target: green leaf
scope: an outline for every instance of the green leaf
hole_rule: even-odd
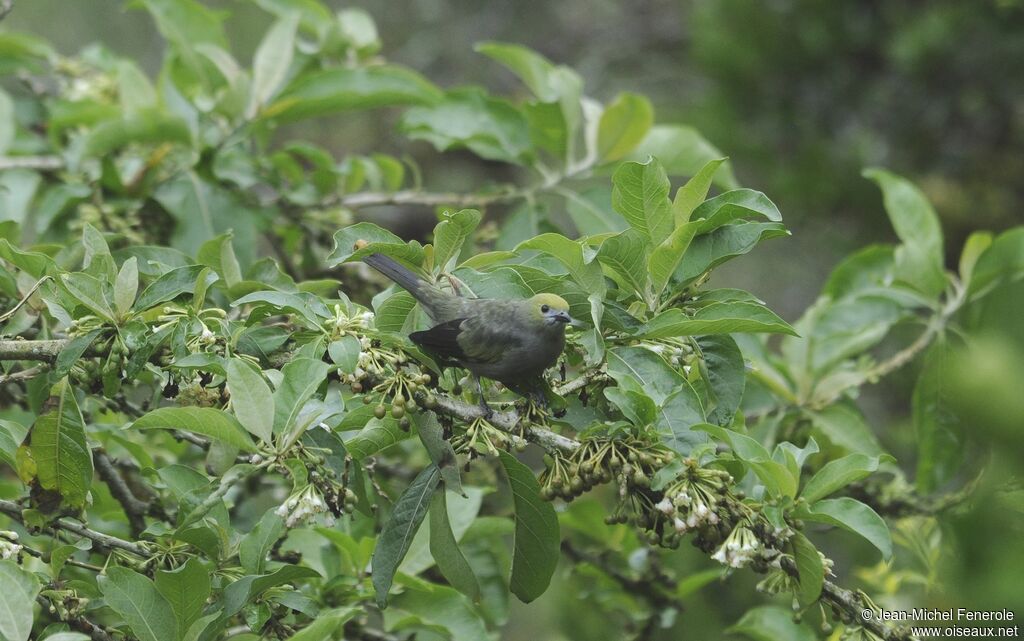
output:
[[[238,420],[247,431],[268,444],[272,443],[274,431],[275,415],[275,400],[268,385],[261,374],[247,362],[237,358],[231,358],[226,366],[228,391],[231,395],[231,407]]]
[[[867,424],[864,417],[856,406],[849,402],[837,402],[819,411],[805,411],[810,418],[815,429],[819,431],[833,444],[851,452],[857,452],[871,456],[877,456],[883,452],[878,439]]]
[[[14,104],[7,92],[0,90],[0,155],[6,154],[12,143],[15,137],[17,126],[15,118],[15,113]]]
[[[510,589],[523,603],[529,603],[545,592],[556,568],[560,555],[560,536],[558,520],[552,504],[540,498],[540,486],[531,470],[506,451],[499,451],[499,457],[508,477],[516,513],[516,525]]]
[[[431,503],[429,523],[430,531],[430,550],[438,568],[451,585],[474,601],[480,600],[480,588],[472,569],[459,547],[448,518],[446,491],[442,490],[435,493]]]
[[[621,283],[631,290],[642,300],[648,300],[648,280],[647,247],[648,239],[640,232],[635,229],[628,229],[605,240],[601,245],[596,256],[597,260],[603,265],[611,270],[616,281]]]
[[[808,507],[797,512],[797,516],[803,520],[824,523],[841,527],[861,536],[874,545],[882,554],[885,560],[891,559],[893,554],[891,535],[885,522],[872,508],[853,498],[842,497],[835,499],[828,499],[815,502]]]
[[[597,261],[587,262],[584,257],[583,246],[579,241],[571,240],[559,234],[551,233],[545,233],[519,244],[515,249],[517,253],[525,249],[536,250],[550,255],[559,260],[567,269],[575,281],[585,289],[602,294],[605,290],[604,276]]]
[[[578,234],[582,236],[598,235],[610,232],[620,232],[628,228],[627,222],[610,207],[611,191],[602,187],[596,187],[579,193],[568,189],[557,189],[556,193],[565,198],[566,210],[572,220]]]
[[[66,273],[61,275],[60,281],[71,297],[105,320],[113,322],[115,316],[108,299],[104,283],[96,278],[85,273]]]
[[[800,496],[812,503],[833,493],[856,481],[866,477],[878,469],[878,465],[882,460],[891,459],[888,455],[870,457],[863,454],[856,453],[828,462],[806,483]]]
[[[681,262],[697,231],[699,223],[684,223],[678,226],[666,239],[652,250],[647,266],[653,288],[653,294],[659,298]]]
[[[305,404],[313,395],[326,378],[330,367],[322,361],[309,358],[296,358],[284,365],[281,370],[282,380],[273,394],[273,433],[280,434],[295,427],[295,421]],[[229,368],[229,381],[231,376]]]
[[[912,395],[912,418],[917,439],[918,461],[915,481],[919,491],[926,494],[932,492],[958,472],[963,454],[964,423],[951,402],[955,377],[956,359],[945,338],[940,338],[927,351]]]
[[[453,641],[481,641],[491,638],[492,634],[488,629],[483,613],[464,596],[453,588],[410,578],[404,580],[403,592],[395,596],[393,607],[384,613],[385,628],[390,630],[411,626],[426,630],[416,634],[417,638],[425,638],[435,631],[443,631],[443,638]],[[507,587],[500,588],[507,593]]]
[[[1024,277],[1024,227],[1016,227],[997,236],[987,250],[979,257],[971,275],[969,291],[973,298],[983,295],[1002,282],[1015,280]],[[0,252],[4,246],[0,241]]]
[[[805,608],[817,601],[820,596],[824,580],[824,568],[821,556],[812,543],[801,533],[797,532],[790,540],[793,547],[793,552],[799,574],[798,588],[796,596],[801,606]]]
[[[676,278],[685,283],[697,278],[706,271],[735,257],[750,252],[760,241],[789,234],[784,225],[777,223],[744,222],[721,227],[708,234],[696,236],[691,243],[676,273]]]
[[[214,408],[190,407],[165,407],[148,412],[132,423],[129,427],[139,429],[176,429],[203,435],[249,452],[255,451],[256,447],[249,435],[238,421],[228,413]]]
[[[122,265],[117,275],[114,287],[114,304],[119,317],[124,317],[131,309],[136,297],[139,282],[138,275],[138,265],[136,257],[129,257]]]
[[[0,636],[7,641],[27,641],[32,630],[35,599],[40,589],[38,578],[12,561],[0,560]]]
[[[272,572],[260,575],[248,575],[234,581],[224,589],[222,599],[223,607],[219,621],[223,622],[229,619],[240,611],[249,602],[271,588],[306,579],[321,578],[320,574],[311,568],[293,565],[283,565]]]
[[[31,430],[31,453],[36,465],[39,483],[42,488],[59,492],[69,505],[79,507],[84,505],[92,482],[93,464],[85,433],[85,424],[72,388],[65,378],[54,386],[50,400],[51,410],[37,419]]]
[[[793,619],[793,611],[777,606],[759,606],[746,612],[737,623],[727,629],[729,634],[742,634],[756,641],[815,641],[819,638],[812,629],[805,623],[796,623]]]
[[[943,236],[939,220],[931,205],[917,187],[905,179],[882,169],[865,169],[864,176],[874,181],[882,189],[885,208],[895,231],[903,244],[896,251],[895,276],[928,296],[938,296],[945,288]]]
[[[373,406],[362,406],[369,419],[360,432],[345,442],[345,446],[355,460],[361,461],[368,457],[384,450],[409,437],[409,433],[401,429],[397,421],[389,416],[383,419],[378,419],[372,416]]]
[[[354,110],[388,106],[433,104],[444,97],[439,89],[418,74],[406,68],[386,65],[364,68],[335,67],[300,75],[279,97],[262,112],[261,117],[286,122]]]
[[[275,22],[267,32],[256,51],[253,62],[253,77],[247,118],[251,119],[255,117],[263,106],[278,92],[288,73],[294,53],[296,35],[300,16],[297,11],[283,16]]]
[[[0,419],[0,459],[8,463],[11,467],[16,469],[15,453],[29,430],[18,422]]]
[[[715,173],[722,164],[726,162],[726,158],[720,158],[709,161],[681,187],[677,191],[672,206],[676,227],[689,222],[693,212],[705,199],[712,183]]]
[[[374,253],[385,254],[403,263],[415,272],[419,270],[424,258],[423,247],[417,242],[407,243],[392,233],[372,223],[363,222],[343,228],[334,234],[335,247],[327,260],[329,266],[335,266],[345,262],[352,262]],[[369,244],[360,250],[355,248],[356,241],[365,241]]]
[[[158,570],[155,575],[155,587],[171,607],[177,622],[177,630],[183,635],[201,615],[211,591],[211,580],[209,572],[198,559],[193,557],[188,559],[185,564],[172,571]]]
[[[532,147],[526,118],[516,107],[507,101],[491,97],[480,89],[461,89],[450,92],[439,102],[426,106],[413,107],[406,111],[400,123],[401,130],[411,139],[429,141],[439,152],[455,148],[466,148],[482,158],[519,164],[523,164],[531,155]]]
[[[313,622],[293,635],[289,637],[290,641],[327,641],[334,638],[337,632],[343,627],[345,623],[359,612],[357,608],[350,606],[320,612]]]
[[[750,216],[759,216],[773,222],[781,222],[782,217],[774,203],[761,192],[748,189],[737,189],[722,194],[704,202],[693,211],[690,220],[695,222],[699,221],[698,234],[705,234],[731,222]]]
[[[244,536],[239,546],[239,560],[244,570],[250,574],[260,574],[264,572],[268,554],[279,539],[285,534],[284,521],[273,509],[269,509],[263,515],[260,520],[249,533]]]
[[[714,407],[708,413],[707,421],[723,426],[730,425],[743,397],[746,379],[746,374],[744,358],[734,339],[727,334],[700,336],[697,341],[704,361],[710,395],[714,402]]]
[[[225,283],[230,289],[242,281],[242,272],[233,248],[233,234],[228,232],[211,239],[202,244],[197,254],[197,261],[202,265],[209,267],[222,277]]]
[[[674,224],[669,196],[669,180],[662,166],[657,160],[653,158],[644,163],[625,162],[620,165],[613,175],[612,205],[615,210],[622,214],[630,225],[650,239],[652,246],[660,245],[673,230]]]
[[[481,213],[477,210],[466,209],[456,212],[442,214],[442,220],[435,226],[433,239],[434,251],[434,266],[446,271],[449,261],[459,256],[465,242],[469,239],[481,220]]]
[[[179,638],[178,623],[170,604],[150,579],[134,571],[120,567],[108,567],[105,575],[98,576],[97,581],[107,606],[119,614],[140,641],[166,641]]]
[[[659,406],[682,384],[683,378],[658,355],[651,351],[642,347],[629,346],[614,348],[607,353],[608,373],[624,389],[637,391],[647,395]]]
[[[172,300],[182,294],[192,294],[195,290],[197,279],[203,269],[203,265],[189,265],[170,270],[162,275],[145,288],[134,304],[134,310],[139,311],[144,311],[164,302]],[[210,274],[210,279],[216,279],[215,275]]]
[[[433,495],[440,481],[440,473],[436,466],[432,465],[423,470],[409,485],[395,504],[390,517],[383,527],[376,544],[372,559],[372,581],[375,589],[377,605],[382,609],[386,607],[388,595],[397,569],[408,550],[416,531],[426,515]]]
[[[635,390],[629,390],[614,386],[604,388],[603,393],[606,398],[617,407],[630,422],[641,427],[654,423],[656,412],[656,407],[653,400],[647,395]]]
[[[679,389],[668,396],[658,409],[655,426],[664,443],[682,456],[688,456],[695,446],[707,442],[708,438],[704,433],[694,430],[693,426],[705,423],[705,413],[698,396],[690,384],[684,380]]]
[[[176,143],[190,147],[192,141],[192,134],[187,122],[180,117],[166,114],[154,109],[149,109],[100,123],[85,136],[85,155],[98,158],[109,155],[116,150],[131,144]]]
[[[689,317],[682,309],[672,308],[658,315],[638,329],[635,336],[648,339],[698,335],[742,333],[779,333],[796,335],[796,331],[787,323],[762,304],[748,302],[716,302],[700,308]]]
[[[737,458],[749,465],[770,493],[791,497],[796,497],[798,486],[798,480],[786,465],[772,459],[768,452],[761,443],[746,435],[716,425],[704,424],[694,426],[693,429],[705,431],[728,444]]]
[[[990,232],[973,232],[964,243],[958,264],[958,269],[961,282],[969,285],[972,281],[973,271],[980,257],[991,247],[993,240],[993,234]],[[1024,259],[1022,259],[1020,264],[1024,267]],[[1020,270],[1024,274],[1024,269]]]
[[[654,112],[649,100],[643,96],[627,92],[619,94],[605,109],[599,122],[597,144],[599,162],[609,162],[621,159],[636,147],[647,133],[654,121]]]
[[[554,78],[555,66],[541,55],[525,47],[519,45],[494,42],[485,42],[476,45],[475,50],[480,53],[500,63],[516,74],[538,99],[545,102],[557,101],[559,94]]]
[[[692,127],[676,125],[654,125],[629,157],[635,160],[643,160],[651,156],[658,158],[668,174],[678,176],[696,176],[708,162],[724,158],[724,154],[712,145]],[[724,189],[735,189],[739,187],[730,165],[726,162],[715,175],[713,183]]]

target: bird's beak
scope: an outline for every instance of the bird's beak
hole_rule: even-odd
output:
[[[566,312],[559,312],[554,315],[554,319],[558,322],[568,324],[574,323],[572,317]]]

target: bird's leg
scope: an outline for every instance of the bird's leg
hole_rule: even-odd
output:
[[[493,416],[493,411],[488,404],[485,397],[480,377],[474,374],[474,378],[477,386],[479,398],[479,404],[485,419],[489,419]]]

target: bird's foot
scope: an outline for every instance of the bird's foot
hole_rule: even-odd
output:
[[[483,397],[481,396],[478,404],[480,409],[482,413],[482,418],[489,421],[494,415],[494,411]]]

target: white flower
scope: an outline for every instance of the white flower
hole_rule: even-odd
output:
[[[686,532],[688,530],[687,523],[677,517],[673,519],[673,524],[677,532],[681,534]]]
[[[675,511],[675,507],[668,497],[665,497],[654,507],[666,515],[671,514]]]
[[[17,534],[13,532],[3,532],[2,535],[11,535],[6,538],[0,538],[0,560],[8,560],[15,559],[22,550],[23,546],[8,539],[17,539]]]
[[[748,527],[742,525],[735,527],[726,540],[712,556],[714,560],[734,568],[741,568],[750,563],[761,550],[761,544]]]

